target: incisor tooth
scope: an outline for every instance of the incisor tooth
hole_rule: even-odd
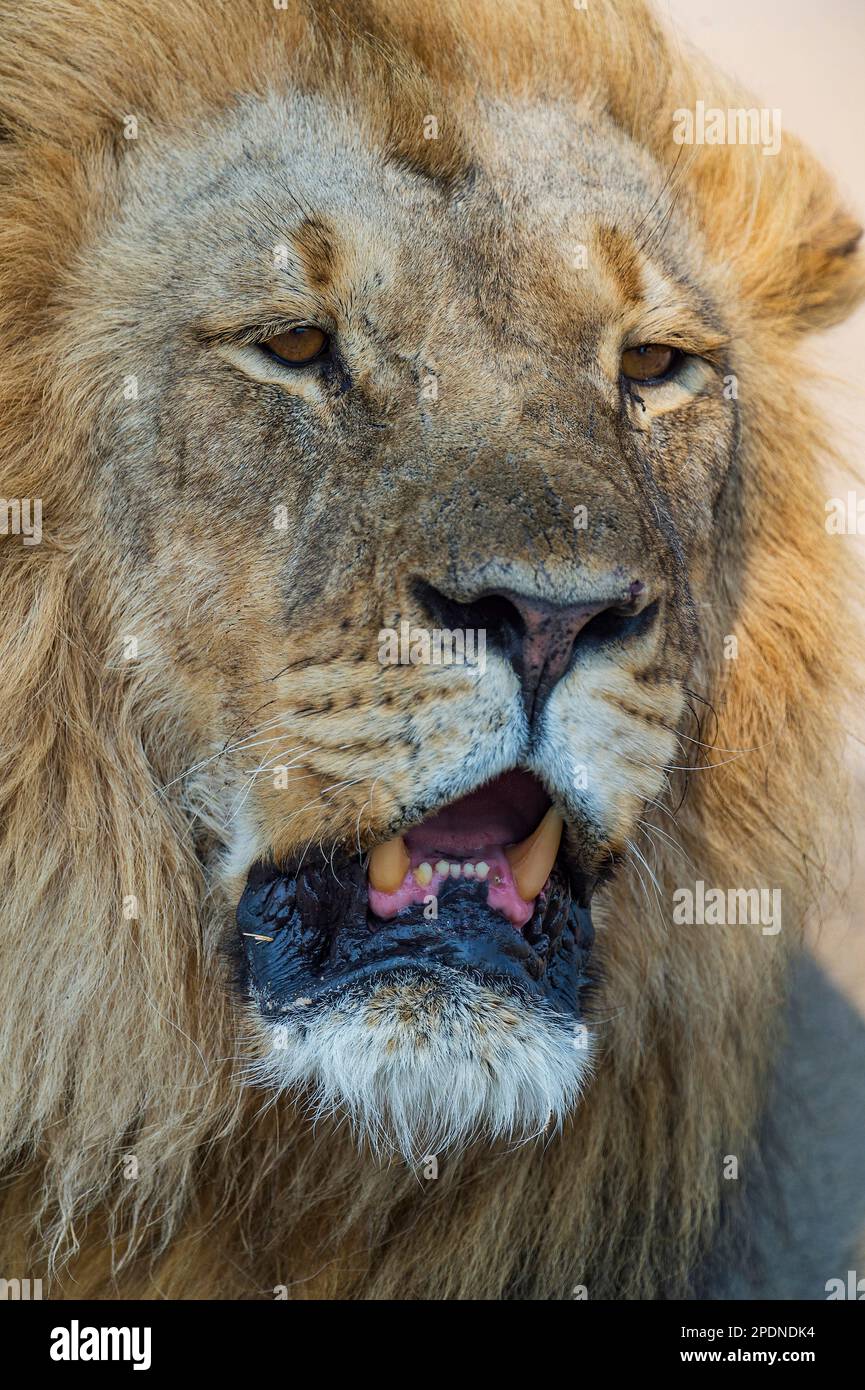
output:
[[[435,868],[436,872],[443,876],[447,876],[449,872],[449,862],[441,860],[436,863]]]
[[[402,836],[397,836],[392,839],[376,846],[371,851],[368,868],[368,879],[373,888],[382,892],[392,893],[401,885],[409,868],[410,860]]]
[[[517,889],[524,901],[529,902],[537,896],[550,874],[559,848],[563,829],[563,819],[554,808],[550,808],[534,832],[522,842],[508,847],[505,851]]]
[[[428,886],[432,879],[433,871],[431,866],[428,862],[423,862],[416,866],[413,872],[416,882],[423,886]]]
[[[475,866],[475,872],[477,877],[482,880],[486,879],[489,873],[489,865],[483,861],[478,861]]]

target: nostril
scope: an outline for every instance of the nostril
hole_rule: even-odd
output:
[[[589,620],[577,635],[575,649],[587,650],[623,641],[642,634],[650,628],[658,612],[659,605],[657,600],[636,613],[631,605],[616,605],[605,609]]]
[[[508,656],[521,645],[526,633],[526,622],[517,605],[502,593],[486,593],[469,601],[462,601],[452,598],[425,581],[417,580],[413,586],[413,596],[423,609],[445,629],[484,632],[488,638],[501,647]]]

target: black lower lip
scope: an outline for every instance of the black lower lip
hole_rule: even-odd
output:
[[[581,993],[588,984],[587,963],[593,939],[588,889],[575,887],[559,865],[554,869],[547,894],[539,898],[531,921],[520,931],[487,905],[485,887],[463,881],[444,885],[438,901],[438,920],[426,920],[422,906],[408,907],[386,922],[369,912],[365,870],[356,860],[281,868],[262,862],[253,866],[237,909],[237,924],[243,948],[247,988],[265,1017],[277,1020],[302,1003],[317,1002],[351,984],[371,980],[404,968],[439,975],[455,971],[498,989],[542,1002],[569,1016],[578,1014]]]

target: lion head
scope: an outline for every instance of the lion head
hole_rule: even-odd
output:
[[[863,289],[856,228],[815,161],[785,132],[778,149],[674,142],[673,111],[744,103],[691,55],[683,58],[641,4],[488,4],[216,7],[197,0],[116,9],[61,1],[5,17],[2,187],[5,498],[40,503],[41,544],[4,537],[5,688],[3,1016],[5,1154],[21,1165],[9,1203],[42,1219],[38,1258],[99,1290],[120,1266],[126,1287],[243,1293],[281,1281],[321,1290],[553,1293],[575,1279],[622,1293],[684,1287],[717,1220],[721,1155],[747,1140],[758,1114],[788,947],[813,892],[835,796],[832,727],[845,677],[839,644],[826,644],[842,578],[822,523],[821,426],[802,390],[804,334],[844,317]],[[781,892],[785,930],[694,933],[671,923],[671,893],[697,881]],[[443,1165],[436,1195],[419,1194],[413,1165]],[[204,1229],[232,1261],[189,1254]]]

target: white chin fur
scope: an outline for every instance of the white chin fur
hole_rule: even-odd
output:
[[[408,969],[388,975],[381,982],[349,986],[320,1005],[296,1006],[289,1018],[265,1026],[271,1046],[254,1068],[253,1081],[267,1086],[301,1091],[309,1096],[314,1119],[330,1114],[347,1115],[359,1137],[381,1154],[399,1153],[410,1163],[458,1149],[477,1139],[525,1142],[558,1127],[578,1100],[590,1071],[591,1046],[585,1028],[544,1006],[501,994],[454,971],[432,976]]]

